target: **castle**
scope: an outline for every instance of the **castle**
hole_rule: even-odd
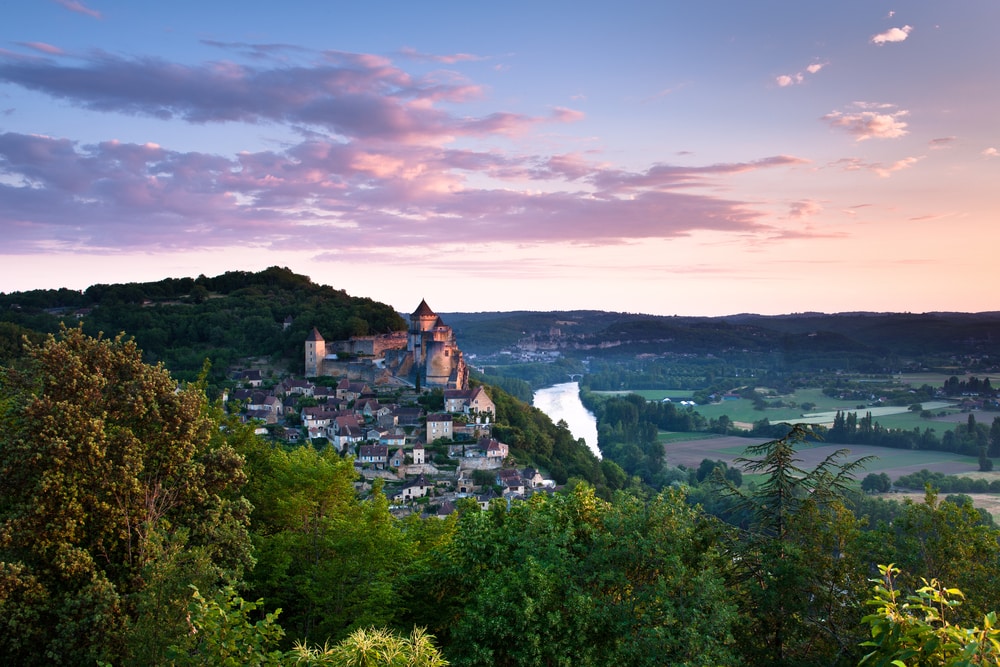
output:
[[[409,332],[379,336],[353,338],[349,341],[334,342],[328,351],[326,342],[315,326],[305,342],[305,375],[309,377],[330,376],[389,376],[405,383],[422,388],[468,389],[468,370],[462,353],[458,348],[452,329],[422,300],[417,309],[410,316]],[[357,362],[345,363],[336,356],[338,351],[372,356],[361,369]]]

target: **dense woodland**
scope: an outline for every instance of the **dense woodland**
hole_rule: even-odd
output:
[[[602,445],[621,448],[598,462],[568,432],[505,392],[495,391],[498,435],[512,444],[512,455],[558,471],[561,489],[481,510],[472,500],[447,518],[394,517],[379,485],[359,493],[353,463],[327,448],[284,445],[257,437],[210,399],[213,370],[185,368],[181,380],[166,363],[168,347],[144,353],[138,332],[98,337],[87,320],[112,303],[96,306],[80,327],[48,327],[50,314],[20,296],[3,332],[28,332],[28,340],[8,343],[0,376],[0,651],[8,664],[83,664],[700,665],[849,665],[916,664],[997,664],[997,632],[989,615],[1000,598],[1000,531],[963,496],[940,497],[930,490],[924,503],[894,503],[857,492],[857,464],[834,453],[815,469],[799,469],[794,452],[813,437],[807,429],[782,427],[773,439],[749,449],[741,465],[756,481],[711,460],[694,471],[671,469],[650,441],[652,428],[698,429],[698,413],[628,397],[601,404]],[[269,311],[277,329],[288,314],[326,313],[348,332],[400,326],[390,308],[305,284],[303,299]],[[213,301],[268,302],[266,284],[250,288],[205,280],[167,294],[158,306],[143,286],[140,309],[200,312]]]
[[[282,371],[302,373],[302,344],[314,325],[332,339],[405,330],[407,322],[389,306],[364,298],[347,296],[343,291],[312,283],[308,278],[276,266],[257,273],[234,271],[210,278],[167,279],[154,283],[103,285],[98,283],[79,293],[71,290],[41,290],[0,295],[0,361],[12,358],[18,351],[22,334],[55,333],[62,322],[79,320],[88,335],[126,333],[135,339],[149,363],[163,362],[178,379],[195,380],[207,358],[211,363],[209,380],[215,384],[223,380],[227,370],[247,359],[259,357],[273,361]]]

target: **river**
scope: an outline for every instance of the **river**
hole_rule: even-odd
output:
[[[564,420],[575,439],[583,438],[590,449],[597,457],[602,458],[597,443],[597,425],[595,416],[583,406],[579,396],[579,386],[577,382],[569,382],[555,385],[541,389],[534,393],[532,405],[548,415],[554,423]]]

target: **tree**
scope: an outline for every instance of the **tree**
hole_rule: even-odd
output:
[[[916,665],[943,666],[1000,665],[1000,628],[996,627],[996,614],[991,612],[982,617],[982,626],[964,627],[953,622],[954,612],[965,596],[959,588],[947,588],[936,579],[922,580],[922,584],[914,593],[901,600],[901,593],[895,585],[900,570],[893,565],[879,565],[881,579],[874,579],[873,597],[867,604],[877,607],[876,611],[861,620],[870,627],[871,639],[862,645],[874,649],[864,656],[860,664],[875,667],[886,667],[910,664]]]
[[[292,664],[292,660],[285,660],[283,654],[275,648],[284,633],[277,621],[279,611],[265,614],[257,621],[252,620],[262,606],[263,600],[252,602],[242,598],[230,587],[219,590],[210,600],[205,599],[195,587],[191,596],[188,616],[189,630],[179,644],[169,647],[168,657],[173,667],[199,667],[203,665],[217,665],[231,667],[277,667],[284,664]]]
[[[810,471],[799,467],[794,446],[816,436],[803,425],[794,425],[785,437],[746,448],[749,457],[736,459],[748,473],[765,475],[755,488],[744,490],[729,484],[725,486],[726,495],[736,501],[734,512],[748,517],[747,522],[732,533],[729,544],[731,588],[736,592],[743,622],[734,629],[747,664],[796,665],[827,663],[853,652],[857,644],[856,623],[864,581],[857,550],[850,547],[859,536],[859,523],[843,502],[857,468],[865,464],[869,457],[843,463],[846,450],[835,451]],[[716,480],[726,483],[717,471]]]
[[[381,480],[377,480],[370,498],[362,503],[352,486],[357,475],[351,460],[341,458],[329,447],[320,452],[310,447],[300,447],[288,452],[278,447],[269,447],[259,468],[260,486],[254,484],[248,493],[255,506],[253,535],[258,563],[248,579],[254,594],[283,609],[284,626],[291,639],[309,642],[339,640],[355,628],[389,625],[397,614],[399,590],[395,582],[413,552],[402,525],[389,515],[387,500],[381,490]]]
[[[619,492],[612,503],[599,499],[588,485],[578,484],[570,493],[551,496],[538,494],[508,507],[497,502],[487,511],[463,514],[455,538],[437,560],[440,589],[423,593],[445,601],[432,612],[452,664],[465,666],[592,665],[734,664],[730,628],[735,612],[723,588],[719,555],[713,547],[717,526],[687,504],[679,491],[646,502]]]
[[[979,449],[978,465],[981,472],[990,472],[993,468],[993,461],[987,456],[987,447],[981,446]]]
[[[0,635],[0,653],[16,664],[135,659],[137,652],[163,652],[172,633],[182,632],[190,582],[209,587],[238,579],[250,561],[247,529],[249,506],[238,492],[244,481],[241,459],[220,429],[221,414],[207,404],[202,385],[179,387],[162,366],[148,366],[133,340],[90,338],[76,327],[47,338],[41,345],[28,345],[23,366],[2,370],[0,394],[0,613],[8,626]]]
[[[870,473],[861,481],[861,489],[867,493],[883,493],[891,490],[891,481],[886,473]]]
[[[989,431],[989,437],[988,456],[992,458],[1000,457],[1000,416],[994,417],[994,418]]]
[[[946,581],[962,589],[966,593],[963,605],[953,612],[958,622],[973,623],[994,608],[1000,595],[1000,532],[993,526],[983,522],[981,515],[971,503],[942,502],[929,486],[923,503],[905,501],[899,513],[890,524],[879,528],[872,535],[873,542],[869,552],[875,563],[895,563],[902,569],[898,577],[906,587],[917,588],[921,579]]]

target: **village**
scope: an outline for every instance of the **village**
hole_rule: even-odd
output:
[[[378,478],[397,515],[413,513],[445,517],[455,510],[458,499],[473,498],[485,510],[495,498],[523,498],[537,492],[551,492],[556,485],[534,468],[517,468],[510,456],[509,446],[493,437],[496,407],[484,386],[469,386],[467,367],[450,328],[423,302],[410,317],[410,331],[399,334],[363,337],[327,343],[315,327],[303,345],[306,377],[267,377],[258,369],[235,371],[232,378],[236,386],[221,397],[228,412],[255,426],[256,433],[295,446],[331,447],[342,456],[352,457],[359,479],[355,486],[363,493],[370,490]]]

